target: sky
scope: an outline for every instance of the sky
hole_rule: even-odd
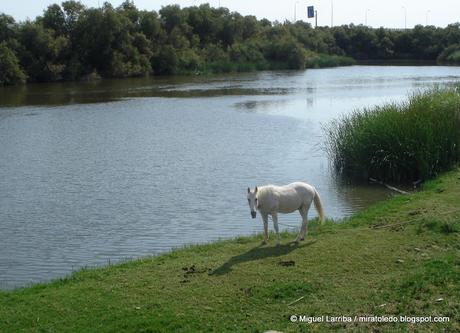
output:
[[[194,0],[134,0],[135,5],[140,9],[153,10],[157,11],[163,6],[171,4],[179,4],[182,8],[209,2],[213,7],[222,6],[245,15],[255,15],[258,19],[266,18],[272,21],[277,20],[281,22],[288,20],[293,20],[296,12],[296,18],[314,24],[314,19],[307,19],[306,10],[307,5],[313,5],[318,12],[318,25],[339,25],[352,23],[357,24],[366,24],[367,15],[367,25],[375,27],[402,28],[410,28],[418,24],[426,24],[444,27],[448,24],[460,21],[460,0],[405,0],[401,1],[393,0],[370,0],[366,1],[360,0],[274,0],[210,0],[206,1]],[[42,14],[44,9],[49,5],[61,1],[45,0],[0,0],[0,11],[12,16],[18,21],[22,21],[28,18],[33,19],[38,15]],[[96,7],[104,2],[103,0],[80,0],[84,5],[91,7]],[[116,7],[124,0],[109,0]],[[333,10],[333,20],[331,23],[331,6]]]

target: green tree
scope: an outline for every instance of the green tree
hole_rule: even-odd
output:
[[[164,47],[160,48],[159,52],[153,56],[152,61],[152,67],[155,74],[173,74],[177,73],[178,69],[179,60],[176,51],[173,47],[169,45],[165,45]]]
[[[52,30],[46,29],[38,23],[27,22],[21,26],[19,33],[19,40],[21,44],[21,48],[18,53],[20,56],[20,61],[28,76],[33,81],[53,81],[61,79],[65,64],[60,61],[61,56],[68,45],[68,41],[66,37],[62,36],[57,37]]]
[[[110,70],[112,67],[112,59],[114,50],[112,46],[120,32],[122,28],[121,23],[115,12],[111,6],[106,4],[102,10],[96,9],[89,9],[84,11],[78,20],[75,33],[75,40],[78,53],[85,68],[85,73],[90,73],[95,71],[101,74],[110,75]]]
[[[159,11],[164,29],[169,33],[175,28],[183,29],[186,24],[186,12],[182,10],[178,5],[170,5],[164,7]]]
[[[59,5],[55,4],[49,6],[45,11],[42,20],[44,28],[53,29],[58,35],[66,33],[66,18],[64,12]]]
[[[0,13],[0,42],[7,41],[7,42],[15,38],[16,38],[16,30],[15,32],[16,24],[14,18],[8,15]]]
[[[62,7],[65,14],[65,21],[66,29],[69,34],[72,34],[80,17],[85,10],[85,6],[79,2],[77,1],[65,1],[62,3]]]
[[[118,7],[118,11],[123,15],[129,19],[133,24],[137,24],[139,20],[140,16],[139,10],[137,9],[132,0],[126,0]]]
[[[13,85],[26,82],[26,76],[21,68],[19,61],[13,51],[9,49],[6,42],[0,42],[0,85]]]
[[[142,11],[141,13],[140,11],[140,16],[139,20],[140,30],[149,40],[153,41],[157,38],[160,33],[161,29],[161,24],[157,13],[155,12]]]

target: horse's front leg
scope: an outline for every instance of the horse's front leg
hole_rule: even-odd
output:
[[[280,245],[280,239],[278,223],[277,213],[275,212],[271,214],[273,215],[272,216],[274,228],[277,236],[277,245]]]
[[[264,213],[261,213],[262,218],[264,227],[264,239],[262,243],[264,245],[268,243],[269,236],[268,231],[268,214]]]

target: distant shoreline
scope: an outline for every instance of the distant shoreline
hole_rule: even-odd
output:
[[[335,64],[328,66],[316,66],[306,67],[302,69],[274,68],[266,68],[254,70],[240,70],[217,72],[210,71],[198,72],[181,72],[173,74],[161,74],[157,75],[153,74],[121,77],[105,77],[95,74],[91,74],[81,78],[73,80],[64,80],[66,79],[51,81],[32,81],[14,85],[4,86],[0,85],[0,89],[3,88],[23,86],[59,83],[79,83],[92,82],[104,80],[119,80],[141,78],[158,78],[179,77],[210,76],[227,74],[250,73],[269,71],[277,71],[281,70],[290,71],[295,71],[313,69],[320,69],[355,66],[405,66],[445,66],[454,67],[460,65],[450,64],[446,64],[440,63],[434,60],[401,59],[389,60],[357,60],[347,57],[342,57],[345,58],[351,59],[350,63],[337,65]]]
[[[367,65],[388,66],[448,66],[445,64],[441,64],[434,60],[409,59],[362,59],[357,61],[356,59],[357,65]]]

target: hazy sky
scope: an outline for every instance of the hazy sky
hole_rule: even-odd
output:
[[[314,5],[318,12],[318,25],[331,25],[331,3],[333,3],[333,19],[334,25],[349,24],[347,23],[365,24],[366,11],[367,13],[367,24],[376,27],[382,26],[396,28],[403,28],[405,24],[405,11],[407,15],[407,27],[412,27],[417,24],[429,24],[441,26],[460,21],[460,0],[406,0],[402,1],[392,0],[370,0],[366,1],[360,0],[314,0],[305,1],[301,0],[265,1],[261,0],[213,0],[209,1],[191,0],[135,0],[134,2],[139,9],[158,10],[163,6],[170,4],[178,4],[183,7],[209,2],[213,6],[221,5],[228,8],[232,11],[237,11],[245,15],[254,15],[260,18],[267,18],[272,21],[276,20],[283,21],[287,19],[293,20],[295,6],[297,10],[297,19],[307,20],[306,15],[306,5]],[[0,11],[11,15],[17,20],[32,19],[41,14],[48,5],[60,1],[46,0],[0,0]],[[98,6],[98,3],[102,4],[104,0],[82,0],[81,2],[88,6]],[[123,0],[108,1],[117,7]],[[315,22],[310,18],[311,24]]]

